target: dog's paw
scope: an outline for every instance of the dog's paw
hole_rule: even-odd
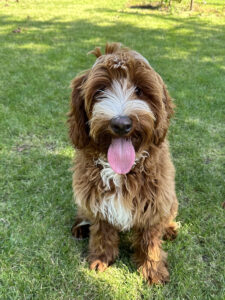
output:
[[[145,280],[147,280],[147,281],[149,285],[156,284],[164,284],[168,282],[169,282],[169,273],[167,268],[166,263],[162,262],[154,262],[148,261],[147,263],[140,267],[139,271],[141,272]]]
[[[94,260],[94,261],[90,263],[90,268],[91,270],[95,270],[101,272],[105,271],[105,270],[108,266],[107,264],[103,262],[99,259],[98,259]]]

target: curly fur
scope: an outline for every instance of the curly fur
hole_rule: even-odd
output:
[[[166,136],[174,106],[163,81],[143,56],[136,52],[122,47],[119,43],[106,44],[105,54],[101,54],[100,47],[91,52],[98,58],[92,68],[75,78],[72,83],[71,108],[68,121],[70,129],[69,134],[76,151],[74,162],[73,185],[75,200],[78,206],[78,214],[72,233],[79,238],[82,233],[79,227],[90,223],[89,260],[91,269],[103,271],[118,257],[118,245],[119,241],[118,232],[133,229],[133,245],[135,249],[135,260],[143,276],[150,283],[162,283],[168,281],[169,277],[166,260],[166,253],[162,250],[161,243],[162,237],[169,239],[175,238],[177,226],[174,220],[177,213],[178,204],[175,191],[175,171],[170,157],[169,146]],[[125,175],[116,174],[111,168],[106,157],[107,151],[112,139],[115,135],[111,130],[109,124],[111,118],[119,114],[122,109],[133,121],[133,127],[128,136],[134,145],[136,156],[135,163],[129,173]],[[135,87],[141,88],[142,94],[135,95]]]

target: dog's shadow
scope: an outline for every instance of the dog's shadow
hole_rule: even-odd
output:
[[[120,265],[121,263],[127,267],[130,272],[136,272],[136,268],[134,263],[132,257],[134,253],[134,249],[132,247],[132,231],[129,232],[121,233],[120,234],[119,255],[118,260],[117,258],[116,264]]]

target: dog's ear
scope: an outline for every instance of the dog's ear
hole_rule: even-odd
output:
[[[173,115],[174,113],[174,111],[175,106],[170,95],[164,82],[162,82],[163,96],[163,100],[167,114],[167,116],[168,122]]]
[[[161,112],[159,112],[154,133],[154,144],[158,146],[159,145],[163,142],[166,136],[170,121],[171,116],[174,114],[174,110],[175,106],[173,103],[172,99],[170,96],[166,86],[161,77],[157,74],[158,79],[161,86],[162,104],[162,108]]]
[[[86,71],[85,73],[81,75],[76,77],[72,82],[71,85],[72,89],[71,100],[71,105],[70,112],[68,113],[69,135],[73,144],[74,144],[75,148],[80,149],[81,149],[88,145],[90,139],[89,138],[89,131],[88,118],[85,109],[84,97],[83,92],[83,88],[84,84],[87,79],[89,71]]]

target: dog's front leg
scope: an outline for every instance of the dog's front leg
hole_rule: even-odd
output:
[[[90,265],[90,269],[98,270],[99,271],[103,271],[111,264],[112,264],[118,255],[118,245],[119,239],[117,230],[111,225],[105,221],[99,220],[94,223],[94,224],[90,226],[89,254],[88,259]]]
[[[167,265],[166,260],[167,254],[162,250],[161,245],[161,239],[162,233],[161,226],[153,226],[149,228],[141,229],[136,230],[135,233],[134,240],[135,254],[134,258],[138,266],[140,271],[145,279],[147,280],[149,284],[158,283],[164,283],[169,281],[169,273],[167,269]]]

